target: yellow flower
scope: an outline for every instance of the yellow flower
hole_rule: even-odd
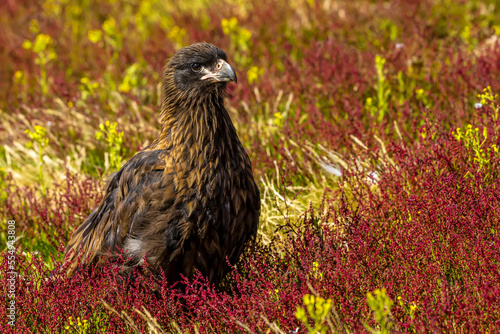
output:
[[[14,74],[14,77],[16,81],[20,81],[22,79],[23,75],[23,71],[18,71],[20,70],[16,71]]]
[[[89,30],[87,34],[88,39],[94,44],[100,42],[102,38],[102,31],[98,29],[96,30]]]
[[[258,78],[263,75],[265,69],[254,66],[249,70],[247,72],[247,77],[250,84],[251,84],[258,81]]]
[[[23,41],[22,46],[23,48],[28,50],[31,49],[32,45],[32,42],[28,40],[24,40],[26,41]]]
[[[38,34],[40,30],[40,28],[37,20],[33,19],[31,21],[30,19],[30,24],[29,28],[30,32],[34,34]]]

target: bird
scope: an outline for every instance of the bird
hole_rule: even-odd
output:
[[[71,276],[84,264],[97,264],[116,260],[119,254],[127,260],[120,264],[122,273],[130,273],[134,268],[147,266],[148,270],[156,274],[163,273],[168,282],[176,282],[184,277],[191,278],[197,270],[213,283],[220,283],[230,269],[228,262],[232,265],[236,263],[251,241],[256,239],[260,213],[260,192],[254,179],[251,161],[239,139],[236,130],[224,105],[227,83],[237,82],[236,72],[228,63],[226,53],[212,44],[202,42],[182,48],[169,59],[164,69],[159,116],[160,134],[148,145],[126,162],[120,170],[110,177],[102,200],[81,225],[72,234],[65,251],[66,275]]]

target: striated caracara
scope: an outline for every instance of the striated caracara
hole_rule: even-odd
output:
[[[125,273],[147,261],[150,270],[158,274],[162,269],[170,282],[178,280],[181,274],[191,278],[196,268],[213,282],[220,282],[228,269],[226,258],[232,263],[236,262],[250,239],[256,235],[260,211],[260,194],[253,177],[251,162],[239,140],[236,131],[224,106],[223,100],[228,82],[236,82],[236,76],[223,51],[208,43],[199,43],[179,50],[167,63],[164,72],[160,118],[161,132],[153,142],[129,160],[110,180],[103,199],[99,205],[73,234],[66,249],[66,262],[71,262],[68,272],[70,276],[78,264],[76,258],[86,263],[97,263],[122,251],[127,259],[121,270]]]

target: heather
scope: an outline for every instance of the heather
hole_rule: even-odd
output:
[[[29,0],[0,2],[0,119],[0,218],[0,287],[4,302],[0,310],[1,332],[31,332],[106,333],[111,332],[188,333],[473,332],[496,332],[500,330],[500,97],[500,7],[496,1],[292,1],[162,1]],[[79,272],[71,279],[58,274],[66,241],[99,201],[108,176],[153,139],[158,130],[157,116],[161,71],[166,59],[179,47],[206,40],[224,49],[238,75],[238,84],[230,87],[226,104],[242,142],[250,156],[261,193],[262,211],[258,238],[220,287],[213,287],[199,274],[191,281],[176,283],[138,273],[124,281],[111,265],[94,272]],[[15,220],[16,272],[16,328],[8,325],[8,220]]]

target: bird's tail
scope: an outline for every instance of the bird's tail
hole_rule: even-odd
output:
[[[75,231],[72,235],[65,251],[65,259],[63,264],[63,268],[66,268],[66,275],[69,277],[73,275],[75,271],[81,263],[91,263],[95,260],[98,249],[95,248],[101,243],[98,243],[94,236],[94,222],[97,211],[96,208],[89,216]]]

